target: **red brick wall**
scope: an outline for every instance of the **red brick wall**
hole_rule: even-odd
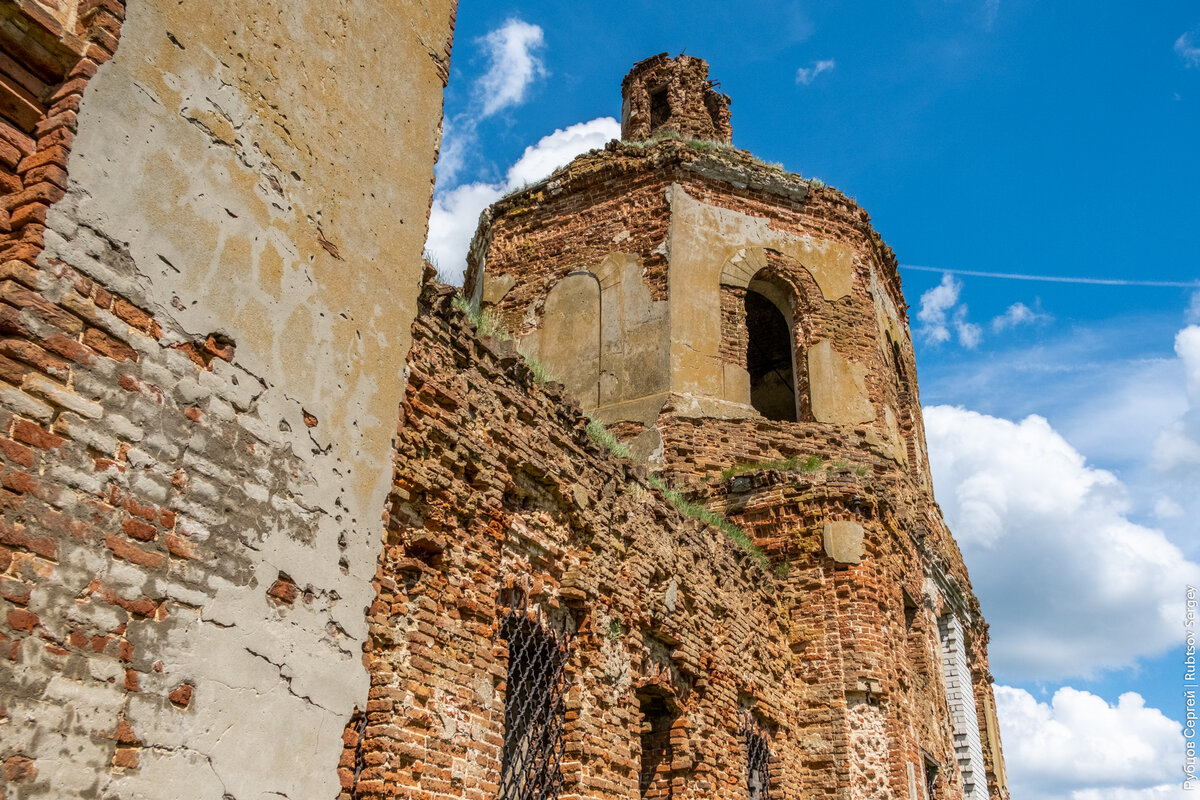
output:
[[[97,69],[115,53],[125,12],[125,0],[83,0],[78,7],[78,28],[65,32],[58,22],[27,0],[19,11],[4,12],[16,15],[15,23],[5,35],[6,53],[0,60],[0,109],[0,226],[0,264],[16,259],[33,266],[42,247],[46,213],[50,205],[63,197],[67,186],[67,161],[77,128],[77,115],[85,86]],[[13,35],[22,29],[27,35]]]
[[[770,169],[736,154],[739,181],[725,180],[720,166],[699,163],[700,151],[674,141],[647,147],[619,145],[581,157],[546,182],[497,203],[483,242],[488,275],[511,275],[516,283],[498,305],[511,325],[535,325],[545,293],[567,270],[592,268],[613,250],[637,253],[644,266],[644,281],[657,299],[690,287],[666,287],[662,258],[667,246],[667,187],[678,182],[692,199],[768,221],[772,228],[846,245],[854,256],[850,294],[828,302],[806,268],[771,250],[763,274],[790,299],[800,373],[805,374],[804,353],[815,342],[829,340],[851,361],[867,366],[866,390],[878,418],[875,426],[817,424],[805,405],[800,423],[685,416],[668,402],[657,420],[664,477],[712,509],[726,513],[768,551],[773,563],[790,567],[783,610],[788,626],[773,633],[788,640],[788,653],[775,665],[789,677],[782,688],[790,713],[771,718],[782,726],[779,742],[805,741],[806,747],[781,746],[779,766],[786,791],[851,798],[852,763],[860,776],[878,768],[860,761],[875,736],[886,735],[887,752],[881,757],[893,796],[907,797],[909,767],[921,786],[926,756],[941,764],[945,797],[961,793],[941,672],[937,618],[951,611],[960,615],[976,643],[987,634],[958,549],[935,504],[926,469],[912,348],[894,255],[871,228],[867,214],[834,189],[764,189],[773,179]],[[722,287],[720,359],[744,365],[746,341],[742,289]],[[835,564],[822,547],[822,525],[831,520],[858,521],[866,531],[862,564]],[[719,473],[728,467],[814,456],[824,459],[815,471],[757,471],[722,481]],[[893,413],[908,463],[900,464],[890,442],[880,435],[885,408]],[[894,343],[878,322],[877,301],[895,307],[901,332]],[[985,645],[972,652],[977,694],[990,693]],[[762,680],[744,660],[731,673],[750,685]],[[619,424],[612,427],[619,434],[637,433]],[[906,613],[905,594],[918,606]]]
[[[671,743],[671,764],[658,772],[653,791],[677,798],[743,798],[747,789],[742,714],[749,707],[774,729],[773,798],[848,797],[861,736],[847,699],[870,706],[890,744],[881,779],[900,798],[907,794],[907,763],[921,771],[925,754],[953,765],[953,745],[937,665],[937,608],[930,605],[923,565],[949,557],[952,580],[968,585],[944,527],[931,510],[893,495],[907,479],[901,473],[858,475],[852,467],[823,469],[811,474],[759,470],[708,486],[698,498],[726,513],[766,549],[774,565],[788,564],[786,578],[763,570],[718,531],[683,516],[644,484],[641,472],[597,449],[583,431],[585,420],[558,387],[537,384],[509,345],[476,340],[445,289],[428,293],[430,307],[415,324],[410,384],[397,437],[397,466],[365,657],[373,679],[364,737],[350,724],[341,769],[344,799],[384,797],[488,797],[500,776],[508,650],[497,634],[511,585],[527,586],[546,617],[575,631],[568,681],[563,798],[638,798],[643,725],[639,697],[662,692],[678,707],[678,719],[659,738]],[[823,550],[821,526],[828,520],[859,520],[867,533],[861,565],[836,564]],[[923,604],[908,625],[903,593]],[[947,797],[962,791],[948,768]],[[986,654],[978,649],[974,663],[986,666]]]
[[[575,631],[569,678],[564,798],[637,798],[640,757],[639,690],[668,694],[681,713],[671,730],[674,797],[743,797],[745,777],[739,700],[779,727],[780,741],[796,735],[800,719],[789,694],[798,683],[790,671],[786,591],[719,532],[681,515],[646,488],[642,475],[595,447],[584,430],[586,419],[555,387],[538,385],[507,347],[472,339],[466,319],[449,309],[449,294],[443,291],[415,327],[409,392],[397,438],[397,471],[385,550],[380,562],[367,659],[373,681],[364,742],[350,729],[342,765],[344,797],[486,797],[499,779],[507,650],[496,629],[508,606],[500,598],[513,580],[528,582],[534,603]],[[800,768],[791,755],[780,758],[780,798],[803,797],[799,783],[781,779]],[[353,788],[357,753],[367,765]]]
[[[0,122],[0,480],[0,799],[145,796],[206,797],[285,789],[302,780],[336,782],[337,731],[367,687],[359,662],[361,602],[369,581],[360,568],[378,555],[382,491],[363,515],[350,474],[362,464],[363,437],[330,442],[328,415],[309,401],[321,391],[288,392],[245,365],[280,355],[261,351],[253,357],[225,335],[172,317],[223,292],[198,270],[184,272],[161,255],[149,266],[134,259],[138,245],[113,234],[107,207],[80,212],[81,203],[104,204],[82,177],[103,158],[80,164],[86,148],[120,150],[123,132],[195,130],[179,111],[128,78],[130,62],[164,74],[180,66],[151,60],[128,25],[121,54],[90,87],[88,82],[114,53],[125,4],[111,0],[81,2],[78,30],[54,32],[47,21],[21,15],[30,2],[0,3],[0,36],[29,33],[20,53],[4,40],[0,87],[20,68],[42,80],[40,118]],[[419,50],[402,54],[420,99],[439,109],[441,86],[417,71],[443,72],[445,61],[429,64],[429,42],[448,47],[450,19],[425,19]],[[130,157],[128,174],[110,171],[124,224],[143,210],[139,189],[174,190],[159,169]],[[155,8],[144,6],[137,35],[171,52],[198,54],[206,47],[202,24],[163,31]],[[423,213],[430,195],[419,170],[432,170],[435,118],[428,119],[428,146],[415,146],[404,156],[419,176],[405,187]],[[401,349],[390,371],[364,357],[365,381],[378,381],[389,421],[399,408]],[[359,259],[347,234],[337,274],[352,267],[388,286],[420,272],[389,261],[385,276]],[[257,57],[270,59],[271,21],[252,8],[228,23],[245,33],[255,13]],[[222,164],[185,162],[188,140],[167,140],[164,166],[221,172]],[[342,359],[298,340],[282,357],[315,352],[314,361]],[[228,227],[189,231],[215,252]],[[142,115],[113,100],[125,89],[154,111]],[[293,229],[272,229],[298,248],[321,246]],[[297,137],[325,130],[319,114],[290,129]],[[301,741],[311,763],[295,764],[296,741]],[[387,457],[390,421],[376,441]],[[403,317],[403,297],[395,296],[389,314]],[[122,129],[106,129],[99,121],[121,116]],[[66,172],[72,146],[78,149],[70,184]],[[329,301],[356,314],[352,297]],[[148,225],[139,233],[150,239],[168,233]],[[372,398],[358,392],[355,408],[367,410]],[[380,50],[398,38],[381,32]],[[233,271],[248,268],[226,252]],[[158,268],[183,279],[161,281]],[[322,302],[305,293],[306,307]]]

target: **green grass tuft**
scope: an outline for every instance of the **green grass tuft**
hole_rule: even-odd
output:
[[[744,463],[728,467],[720,473],[720,480],[725,481],[737,475],[748,472],[761,470],[774,471],[790,471],[806,473],[814,472],[821,468],[824,463],[824,458],[814,455],[802,460],[795,457],[786,459]]]
[[[679,491],[667,485],[658,475],[650,474],[648,478],[649,485],[660,491],[664,498],[683,514],[700,520],[722,531],[727,537],[750,555],[764,571],[771,573],[770,562],[765,553],[743,530],[722,516],[704,506],[690,501]]]
[[[525,361],[527,366],[535,381],[541,384],[545,384],[555,380],[543,363],[519,348],[518,352]]]
[[[632,458],[632,454],[628,447],[619,441],[605,426],[601,421],[589,415],[586,430],[593,442],[606,449],[616,457],[627,459]]]
[[[723,152],[736,152],[736,148],[731,144],[709,140],[693,138],[688,138],[685,142],[689,149],[702,153]]]
[[[818,178],[810,178],[806,180],[810,186],[814,189],[822,189],[826,187],[825,182]]]
[[[423,253],[423,259],[426,264],[434,269],[435,273],[434,280],[439,283],[450,285],[456,285],[456,280],[461,282],[461,277],[444,268],[440,265],[436,256],[426,249]]]
[[[490,309],[481,309],[475,304],[470,302],[460,294],[454,297],[452,306],[465,313],[476,329],[477,335],[482,338],[494,338],[500,341],[510,341],[512,336],[499,319]]]

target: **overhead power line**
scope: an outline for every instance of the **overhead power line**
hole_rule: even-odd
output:
[[[1190,281],[1160,281],[1041,275],[1014,273],[1003,273],[956,269],[947,269],[923,266],[901,264],[899,269],[976,277],[1059,283],[1116,286],[1128,286],[1200,289],[1200,280]]]

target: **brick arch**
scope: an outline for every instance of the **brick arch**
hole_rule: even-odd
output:
[[[722,326],[720,354],[726,366],[726,399],[749,404],[750,398],[747,367],[748,335],[745,308],[748,293],[752,292],[766,298],[783,314],[791,335],[793,354],[793,372],[797,403],[796,421],[812,421],[811,401],[808,390],[807,348],[826,335],[825,302],[813,276],[802,264],[773,249],[748,245],[726,260],[722,268],[720,283]]]
[[[760,270],[767,266],[766,251],[762,247],[748,246],[726,259],[722,267],[720,278],[720,285],[742,288],[746,288],[751,280]]]

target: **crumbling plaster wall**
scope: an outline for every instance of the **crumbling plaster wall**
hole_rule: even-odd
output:
[[[334,797],[344,722],[366,701],[368,680],[360,660],[391,467],[392,445],[415,309],[456,3],[452,0],[208,3],[130,0],[117,54],[92,77],[65,141],[71,148],[65,194],[46,214],[45,251],[4,265],[5,366],[0,394],[4,467],[0,564],[4,574],[3,741],[7,797]]]

